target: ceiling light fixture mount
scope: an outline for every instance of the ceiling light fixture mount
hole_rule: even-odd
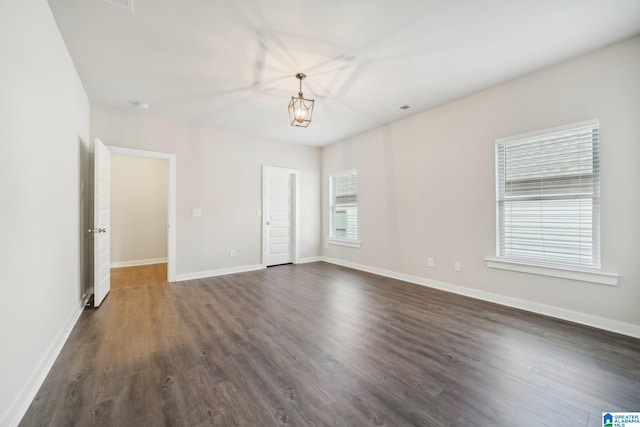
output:
[[[302,80],[306,78],[306,75],[302,73],[298,73],[295,77],[300,80],[298,97],[292,96],[291,100],[288,107],[291,126],[296,127],[308,127],[311,122],[314,104],[314,99],[310,99],[304,98],[302,90]]]

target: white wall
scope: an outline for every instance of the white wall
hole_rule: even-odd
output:
[[[330,172],[356,168],[359,175],[359,206],[362,247],[358,249],[334,246],[323,249],[323,256],[464,287],[472,293],[477,291],[531,302],[633,325],[640,326],[640,166],[640,37],[630,40],[371,131],[324,148],[322,152],[323,186],[323,235],[327,236],[327,181]],[[494,142],[498,138],[586,120],[599,118],[601,125],[601,196],[602,270],[622,275],[620,285],[616,287],[486,268],[485,257],[495,256],[495,199]],[[458,259],[462,264],[462,273],[453,272],[453,264]],[[435,257],[436,266],[432,269],[427,267],[427,257]]]
[[[112,266],[141,264],[150,260],[167,259],[167,250],[168,161],[166,160],[114,155],[111,164],[111,260]]]
[[[22,0],[11,2],[0,2],[0,118],[0,198],[2,205],[0,214],[0,426],[16,424],[37,390],[66,336],[67,329],[72,326],[80,313],[87,273],[85,265],[87,247],[85,210],[87,189],[89,122],[89,102],[46,0]]]
[[[262,164],[300,170],[301,191],[300,236],[301,257],[318,256],[320,251],[320,149],[259,139],[235,132],[163,117],[147,112],[92,106],[91,133],[108,145],[176,154],[177,188],[177,276],[257,265],[261,263],[261,218],[256,215],[256,210],[262,206]],[[192,217],[193,208],[202,209],[202,217]],[[229,258],[229,249],[236,249],[237,258]]]

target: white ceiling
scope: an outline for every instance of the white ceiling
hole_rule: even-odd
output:
[[[151,112],[232,129],[270,139],[322,146],[613,43],[640,33],[640,0],[316,0],[134,0],[134,13],[100,0],[48,0],[92,104],[134,108],[129,102],[149,103]],[[302,86],[305,96],[316,98],[313,120],[308,128],[291,128],[286,105],[298,89],[297,71],[308,75]],[[406,103],[414,108],[400,114],[391,111]]]

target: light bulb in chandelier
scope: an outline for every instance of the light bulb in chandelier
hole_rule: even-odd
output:
[[[294,115],[295,119],[298,123],[303,123],[307,116],[307,110],[303,107],[300,105],[295,109]],[[301,104],[301,102],[297,103]]]
[[[306,75],[302,73],[298,73],[295,77],[300,81],[298,97],[292,96],[291,100],[288,106],[291,126],[300,127],[308,127],[311,122],[314,104],[314,99],[305,99],[302,92],[302,80],[306,78]]]

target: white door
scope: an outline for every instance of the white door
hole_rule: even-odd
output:
[[[266,238],[266,262],[267,266],[289,263],[293,262],[293,238],[292,234],[293,214],[292,204],[293,194],[293,175],[288,172],[282,172],[274,170],[269,170],[266,176],[267,182]]]
[[[103,301],[110,289],[110,194],[111,172],[111,154],[109,150],[100,140],[96,139],[95,144],[94,173],[94,228],[91,230],[94,234],[94,304],[97,308]]]

